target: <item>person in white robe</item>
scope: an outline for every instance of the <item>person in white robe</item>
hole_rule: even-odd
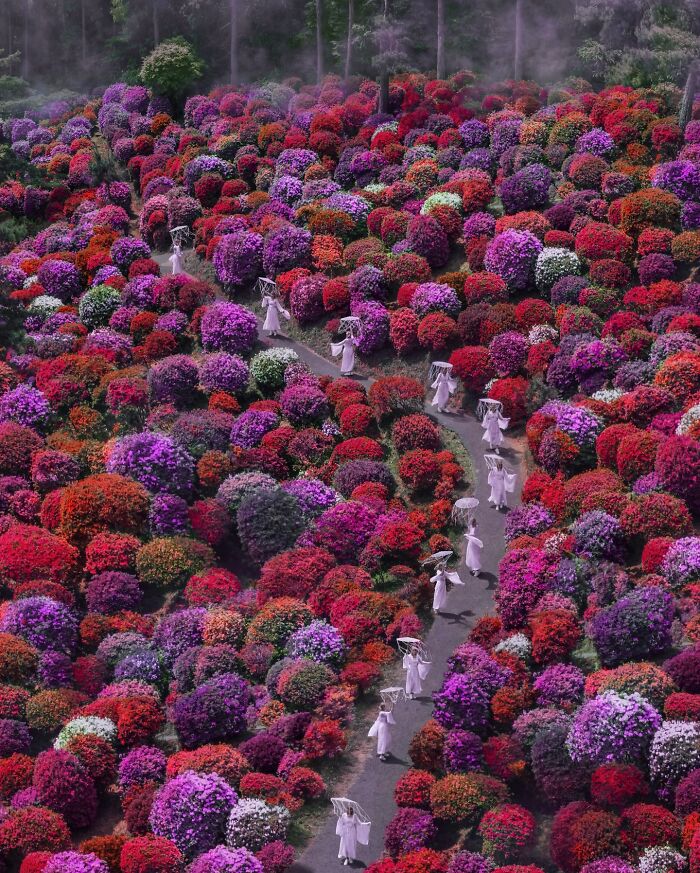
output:
[[[338,858],[342,860],[344,865],[348,865],[357,858],[357,844],[368,845],[370,828],[370,822],[361,822],[354,813],[353,807],[349,806],[346,812],[339,816],[336,828],[336,833],[340,838]]]
[[[377,718],[371,727],[368,733],[368,737],[376,737],[377,741],[377,755],[382,761],[386,761],[391,751],[391,726],[396,724],[393,714],[386,704],[381,704]]]
[[[266,311],[266,315],[263,328],[271,337],[276,337],[281,329],[280,314],[288,321],[291,317],[290,313],[285,309],[277,298],[269,294],[265,294],[262,299],[262,306]]]
[[[408,698],[413,700],[418,695],[422,693],[422,682],[428,675],[431,665],[421,657],[418,648],[414,646],[409,653],[405,654],[403,660],[403,667],[406,671],[406,678],[405,691]]]
[[[464,584],[459,576],[456,572],[448,572],[446,569],[446,562],[442,561],[436,567],[436,573],[430,580],[434,585],[433,611],[438,612],[445,604],[448,596],[447,585],[448,582],[458,585]]]
[[[355,349],[358,344],[358,340],[352,336],[351,332],[348,332],[345,339],[338,343],[331,343],[331,352],[334,357],[342,355],[341,362],[341,375],[349,375],[353,373],[355,364]]]
[[[483,548],[483,543],[478,537],[478,524],[475,518],[470,521],[464,536],[467,543],[465,557],[465,563],[470,572],[473,576],[478,577],[481,569],[481,552]]]
[[[485,431],[482,439],[488,443],[491,451],[499,452],[499,447],[504,443],[504,437],[502,431],[508,427],[509,423],[509,419],[502,416],[499,411],[493,410],[488,410],[484,416],[482,422],[482,426]]]
[[[507,494],[514,491],[516,479],[516,474],[508,472],[504,469],[502,461],[499,460],[494,468],[489,472],[488,483],[491,487],[491,491],[488,502],[500,510],[507,506]]]
[[[174,242],[173,249],[173,254],[168,258],[172,266],[171,269],[172,275],[178,275],[184,273],[182,249],[180,244]]]
[[[431,406],[436,406],[439,413],[445,413],[451,396],[456,391],[457,385],[456,380],[449,376],[450,375],[442,369],[431,386],[436,392],[431,402]]]

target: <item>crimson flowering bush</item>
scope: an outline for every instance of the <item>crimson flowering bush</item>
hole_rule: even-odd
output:
[[[411,742],[412,773],[396,789],[408,826],[393,828],[397,851],[381,873],[490,873],[491,859],[435,851],[431,820],[468,823],[506,873],[526,873],[529,818],[510,801],[535,789],[555,811],[551,857],[565,873],[629,873],[629,862],[677,868],[643,852],[680,843],[668,806],[692,814],[695,768],[695,653],[684,643],[700,639],[695,606],[700,563],[691,529],[695,504],[698,289],[686,277],[696,247],[695,121],[682,133],[672,120],[676,100],[667,89],[591,89],[582,82],[547,90],[505,82],[492,94],[461,72],[439,84],[413,72],[394,77],[389,117],[373,114],[371,87],[346,96],[328,79],[319,90],[217,91],[188,99],[183,129],[143,87],[114,86],[66,122],[11,121],[10,139],[37,143],[25,154],[51,178],[67,175],[71,188],[4,185],[0,202],[42,218],[47,227],[0,259],[0,277],[27,318],[22,354],[11,348],[0,376],[0,577],[15,601],[3,607],[0,670],[4,749],[26,748],[25,722],[32,734],[31,754],[45,751],[70,719],[101,733],[79,733],[60,752],[74,757],[70,797],[82,767],[100,794],[114,767],[169,722],[188,749],[167,759],[170,784],[192,768],[238,786],[248,769],[245,791],[296,808],[304,791],[289,788],[303,753],[313,767],[345,748],[354,695],[374,682],[388,641],[420,632],[418,559],[441,546],[459,470],[423,411],[424,386],[408,377],[382,377],[366,392],[347,380],[317,383],[288,361],[247,365],[257,339],[257,317],[244,306],[220,300],[206,281],[160,275],[147,244],[128,237],[128,185],[90,186],[87,170],[97,128],[145,198],[139,227],[146,242],[164,249],[175,223],[193,227],[197,255],[213,261],[220,282],[245,293],[261,274],[276,279],[285,304],[300,323],[358,315],[362,323],[358,354],[379,367],[389,341],[409,368],[424,348],[450,359],[466,392],[501,400],[514,428],[523,422],[537,472],[524,490],[528,509],[513,513],[497,590],[498,617],[479,622],[473,638],[485,651],[460,650],[436,701],[435,715]],[[184,869],[186,863],[229,863],[222,845],[194,857],[179,850],[180,827],[167,838],[145,834],[164,776],[160,758],[123,795],[124,814],[131,834],[108,863],[129,873]],[[71,844],[61,818],[34,804],[35,759],[18,749],[0,766],[0,787],[11,811],[0,825],[0,845],[12,864],[29,850],[66,852]],[[282,873],[291,848],[277,839],[237,864]],[[585,737],[578,721],[590,703],[597,712],[596,737]],[[434,274],[463,249],[471,271]],[[383,465],[389,440],[399,456],[396,484]],[[599,750],[634,754],[635,763],[596,761]],[[212,833],[193,811],[191,834]],[[163,802],[159,822],[177,817]],[[497,191],[507,214],[495,219]],[[607,708],[611,692],[627,702]]]

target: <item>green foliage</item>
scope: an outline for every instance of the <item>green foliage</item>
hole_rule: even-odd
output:
[[[20,78],[10,75],[0,75],[0,100],[7,100],[16,99],[28,96],[29,92],[29,84]],[[0,59],[1,64],[6,59]]]
[[[621,82],[634,87],[649,87],[665,82],[681,84],[685,81],[689,65],[700,53],[699,19],[695,7],[687,0],[577,0],[576,11],[577,20],[589,28],[591,36],[580,45],[578,54],[588,72],[595,78],[606,83]]]
[[[187,41],[181,38],[176,38],[160,43],[143,61],[140,72],[140,77],[144,84],[174,99],[180,99],[193,83],[202,76],[204,65]]]
[[[95,185],[98,186],[103,183],[122,180],[124,176],[111,152],[96,150],[94,154],[89,166],[90,173]]]

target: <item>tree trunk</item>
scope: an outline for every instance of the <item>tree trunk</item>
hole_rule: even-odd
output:
[[[154,47],[160,43],[160,32],[159,11],[158,6],[159,0],[152,0],[152,19],[153,33]]]
[[[315,0],[316,16],[316,71],[317,83],[320,83],[323,77],[323,37],[322,39],[323,15],[322,0]]]
[[[234,85],[238,84],[239,74],[238,41],[237,0],[229,0],[229,17],[230,35],[229,48],[230,84]]]
[[[23,42],[22,55],[22,76],[25,80],[29,80],[30,68],[29,53],[31,5],[31,0],[24,0]]]
[[[389,72],[385,65],[380,74],[380,85],[378,99],[378,112],[387,114],[389,106]],[[383,0],[383,19],[385,23],[388,21],[389,7],[389,0]],[[385,44],[379,47],[381,53],[386,53],[389,47]],[[384,38],[386,42],[386,33]]]
[[[521,80],[523,76],[523,0],[515,0],[515,17],[514,40],[514,80]]]
[[[87,59],[87,45],[86,22],[86,6],[87,0],[81,0],[81,56],[83,69],[86,67]]]
[[[380,78],[379,103],[378,109],[379,113],[387,113],[389,106],[389,75],[388,71],[383,71]]]
[[[679,125],[683,131],[691,119],[694,99],[696,93],[698,89],[698,83],[699,73],[697,61],[693,61],[690,65],[683,96],[681,102],[679,112]]]
[[[345,63],[344,78],[347,86],[351,74],[352,62],[353,34],[354,22],[354,0],[348,0],[348,21]]]
[[[444,4],[445,0],[437,0],[437,77],[439,80],[444,79],[446,74],[445,59],[445,13]]]

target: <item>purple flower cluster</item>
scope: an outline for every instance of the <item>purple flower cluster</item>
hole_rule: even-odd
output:
[[[461,303],[456,293],[449,285],[433,282],[419,284],[411,299],[410,307],[421,317],[433,312],[443,312],[454,318],[458,316],[461,309]]]
[[[566,743],[572,761],[594,766],[609,762],[622,763],[637,763],[645,759],[655,733],[662,723],[661,714],[640,694],[622,694],[609,690],[597,696],[583,705],[574,718]]]
[[[296,267],[307,267],[310,263],[311,235],[309,231],[290,224],[286,224],[271,232],[265,237],[263,252],[263,267],[266,275],[274,277],[280,273]]]
[[[168,781],[155,797],[148,821],[154,833],[172,840],[181,852],[187,857],[196,856],[212,849],[222,841],[230,812],[238,800],[236,792],[224,779],[214,773],[197,773],[188,771]]]
[[[24,383],[0,396],[0,422],[11,421],[24,426],[40,430],[46,425],[51,415],[51,405],[42,392]]]
[[[206,351],[223,351],[233,354],[244,355],[251,351],[257,339],[257,321],[254,314],[248,309],[235,303],[225,302],[216,302],[207,308],[202,318],[200,326],[201,343]]]
[[[484,263],[486,269],[499,275],[507,284],[512,291],[525,290],[533,283],[537,258],[543,247],[539,239],[528,231],[507,230],[497,235],[489,245],[486,252]]]
[[[250,284],[261,274],[262,266],[263,238],[258,234],[251,232],[223,235],[216,247],[213,260],[218,280],[225,286],[240,287]]]
[[[235,421],[231,431],[230,440],[233,445],[249,449],[258,446],[264,435],[278,426],[279,418],[274,412],[263,410],[251,410],[244,411]]]
[[[194,459],[167,435],[147,432],[142,432],[121,438],[114,444],[107,462],[107,470],[111,473],[116,473],[133,478],[149,490],[155,493],[165,491],[183,496],[190,494],[194,479]]]
[[[201,360],[199,370],[199,378],[202,386],[207,392],[223,391],[234,394],[246,389],[250,375],[248,365],[241,357],[223,352],[219,352],[206,355]]]

